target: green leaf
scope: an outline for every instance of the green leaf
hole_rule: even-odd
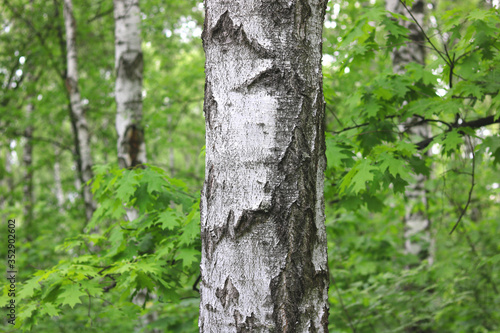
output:
[[[46,314],[50,316],[51,317],[58,316],[59,314],[59,310],[54,304],[50,303],[42,303],[44,304],[40,306],[39,310],[42,315]]]
[[[70,284],[63,287],[64,292],[63,292],[59,295],[58,299],[60,299],[62,305],[68,305],[72,308],[77,304],[81,304],[82,302],[79,298],[83,296],[88,296],[85,292],[81,291],[80,287],[76,284]]]
[[[187,222],[183,229],[183,233],[179,238],[181,246],[183,244],[187,245],[192,243],[196,237],[198,237],[200,233],[200,217],[199,212],[194,208],[187,217]]]
[[[343,164],[343,160],[352,159],[353,153],[345,147],[337,145],[337,140],[331,139],[326,139],[326,153],[327,163],[329,167],[337,168],[341,168]]]
[[[373,180],[374,176],[373,171],[379,170],[378,168],[371,165],[370,160],[364,159],[359,161],[356,165],[344,178],[341,184],[339,193],[342,194],[349,188],[351,189],[354,194],[356,194],[363,190],[366,190],[366,183]]]
[[[453,130],[444,134],[444,138],[441,141],[441,142],[443,146],[443,151],[449,156],[458,150],[459,147],[463,145],[463,139],[456,129]]]
[[[156,172],[149,168],[148,168],[144,170],[143,175],[142,182],[148,183],[147,184],[147,191],[150,195],[151,194],[155,191],[159,192],[162,191],[162,186],[167,183],[166,182],[165,178],[160,174]]]
[[[123,174],[125,174],[122,178],[117,181],[118,188],[116,190],[116,196],[123,202],[128,202],[135,191],[135,189],[139,183],[135,176],[134,170],[128,170]]]
[[[39,282],[41,278],[39,276],[35,276],[27,281],[26,283],[22,285],[20,292],[18,294],[19,299],[25,299],[33,296],[35,292],[35,290],[40,290],[41,288],[41,284],[40,286]]]
[[[182,248],[184,249],[180,249],[177,253],[176,259],[178,260],[182,260],[183,262],[183,267],[190,268],[193,263],[198,262],[199,262],[199,258],[197,257],[201,255],[201,254],[198,250],[190,248]]]
[[[180,222],[180,218],[177,212],[170,208],[165,211],[159,214],[158,222],[161,223],[161,227],[164,231],[166,229],[169,230],[173,230],[179,226]]]

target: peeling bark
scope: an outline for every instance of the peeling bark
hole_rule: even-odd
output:
[[[203,39],[206,56],[205,116],[206,120],[206,177],[201,199],[201,234],[202,238],[200,332],[326,332],[328,328],[328,270],[324,219],[323,174],[325,166],[324,117],[321,64],[321,37],[326,0],[264,1],[240,1],[224,2],[207,0]]]
[[[141,124],[142,116],[142,90],[143,68],[143,56],[141,46],[139,0],[114,0],[115,34],[115,65],[117,76],[116,80],[115,97],[117,106],[116,123],[116,128],[118,136],[118,159],[120,168],[130,168],[146,163],[146,148],[144,138],[144,132]]]
[[[73,129],[75,134],[76,147],[81,181],[83,185],[83,196],[85,204],[85,211],[87,220],[90,220],[95,209],[95,204],[93,201],[90,186],[86,183],[92,179],[92,161],[89,130],[82,104],[78,84],[78,71],[76,41],[76,22],[73,13],[73,9],[72,0],[64,0],[64,16],[66,35],[67,63],[66,88],[69,95]]]

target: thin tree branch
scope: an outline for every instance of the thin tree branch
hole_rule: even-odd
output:
[[[443,56],[441,51],[439,51],[435,45],[432,42],[418,21],[414,16],[410,10],[406,5],[404,1],[405,0],[399,0],[411,17],[418,27],[421,32],[433,48],[445,62],[446,64],[450,65],[450,64],[447,59]]]
[[[469,144],[471,149],[472,159],[472,163],[471,182],[471,186],[469,191],[468,198],[466,205],[462,211],[457,221],[452,229],[449,234],[450,235],[453,233],[458,226],[466,212],[471,202],[472,197],[473,189],[475,185],[475,157],[474,148],[471,142],[470,137],[468,137]]]
[[[480,128],[484,126],[491,125],[496,123],[500,123],[500,119],[498,119],[494,120],[495,116],[490,116],[482,118],[460,124],[454,124],[452,125],[452,129],[461,128],[467,127],[473,129]],[[416,142],[417,149],[421,150],[426,148],[438,135],[429,138],[421,141],[417,143]],[[446,131],[445,132],[445,133],[451,131],[451,129]]]
[[[110,9],[100,13],[99,12],[93,17],[87,20],[87,24],[88,24],[109,14],[113,13],[114,8],[110,8]]]

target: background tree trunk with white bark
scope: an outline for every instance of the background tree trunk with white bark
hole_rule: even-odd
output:
[[[85,205],[85,211],[87,220],[91,219],[95,206],[92,197],[90,186],[86,184],[92,177],[92,161],[89,131],[87,122],[81,102],[80,92],[78,86],[78,70],[76,40],[76,22],[73,13],[73,7],[72,0],[64,0],[64,16],[66,35],[67,66],[66,87],[69,95],[73,128],[75,133],[75,137],[77,153],[79,160],[80,177],[83,184],[83,193]]]
[[[118,137],[118,159],[120,168],[127,168],[136,166],[146,163],[146,148],[144,138],[144,132],[141,124],[142,116],[142,91],[143,69],[143,55],[141,47],[140,16],[139,0],[114,0],[115,29],[115,65],[117,73],[115,95],[117,105],[116,126]]]
[[[427,196],[425,188],[425,184],[427,177],[423,175],[417,175],[414,182],[407,187],[405,194],[408,199],[404,220],[405,226],[405,252],[416,255],[421,260],[428,260],[430,265],[433,261],[433,243],[430,228],[430,222],[427,216]],[[425,65],[425,37],[424,35],[407,10],[399,0],[386,0],[386,9],[391,12],[399,14],[407,17],[409,21],[400,21],[399,23],[409,29],[409,41],[404,45],[394,49],[391,55],[392,57],[394,72],[401,75],[405,73],[405,66],[411,62],[415,62],[423,66]],[[418,140],[428,139],[432,136],[429,124],[423,123],[424,124],[409,127],[407,133],[412,136],[419,138]],[[421,0],[416,0],[410,9],[411,13],[422,28],[423,26],[425,11],[425,2]],[[418,118],[411,118],[406,121],[408,125],[422,120]]]
[[[262,1],[238,1],[224,2],[207,0],[203,38],[206,57],[205,116],[206,120],[206,175],[201,201],[201,234],[202,238],[200,332],[326,332],[328,324],[327,290],[329,280],[324,219],[323,174],[325,166],[324,115],[321,62],[322,30],[326,0]]]

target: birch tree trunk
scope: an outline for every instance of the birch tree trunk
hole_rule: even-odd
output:
[[[72,0],[64,0],[64,16],[66,35],[67,65],[66,86],[69,96],[73,127],[75,133],[76,147],[79,154],[80,162],[79,160],[80,177],[83,184],[83,194],[85,205],[85,211],[87,220],[91,219],[95,206],[92,197],[90,186],[86,184],[92,177],[92,158],[91,153],[89,132],[87,123],[81,101],[78,85],[78,71],[76,41],[76,22],[73,13],[73,9]]]
[[[117,105],[116,126],[118,137],[118,159],[120,168],[130,168],[146,163],[146,149],[143,129],[141,125],[142,115],[142,89],[143,67],[143,56],[141,46],[140,17],[139,0],[114,0],[115,34],[115,65],[117,73],[115,97]]]
[[[426,177],[422,175],[417,175],[414,182],[407,187],[405,194],[408,200],[404,219],[405,229],[405,252],[416,255],[421,260],[427,260],[430,265],[433,261],[433,242],[430,229],[430,221],[427,216],[427,196],[425,188]],[[395,73],[404,74],[406,65],[411,62],[415,62],[421,65],[425,65],[425,37],[418,26],[405,8],[399,0],[386,0],[386,10],[408,17],[409,21],[399,21],[402,25],[409,29],[409,41],[404,45],[393,50],[392,54],[393,68]],[[408,134],[421,140],[431,137],[431,133],[430,126],[425,123],[421,125],[408,127]],[[421,0],[415,0],[410,10],[413,16],[422,27],[423,25],[425,10],[425,1]],[[421,119],[411,118],[406,121],[407,126],[419,121]]]
[[[322,50],[322,28],[327,0],[258,1],[254,0],[221,1],[207,0],[203,39],[206,56],[205,116],[206,120],[206,175],[201,200],[201,234],[202,238],[200,332],[326,332],[328,328],[328,310],[327,295],[329,279],[324,219],[323,174],[325,166],[324,115],[321,62]]]
[[[115,124],[118,136],[117,147],[119,168],[132,168],[147,163],[143,128],[141,123],[142,119],[142,91],[143,69],[143,56],[141,44],[140,17],[139,0],[114,0],[115,36],[115,67],[117,76],[115,86],[115,98],[117,106],[116,120]],[[145,302],[148,296],[147,288],[138,291],[132,301],[136,304],[142,306]],[[153,312],[141,317],[142,325],[146,326],[150,323],[156,321],[158,316],[158,312]],[[138,216],[138,211],[133,209],[126,209],[128,220],[135,220]],[[157,328],[150,331],[154,333],[161,332]],[[155,300],[156,295],[148,295]]]

